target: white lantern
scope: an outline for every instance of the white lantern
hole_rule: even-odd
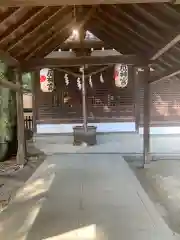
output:
[[[114,73],[115,85],[118,87],[123,88],[127,86],[128,82],[128,66],[126,65],[120,64],[116,64],[115,66]]]
[[[40,72],[40,86],[42,91],[45,92],[52,92],[54,89],[54,77],[53,70],[48,68],[43,68],[45,69],[41,69]]]

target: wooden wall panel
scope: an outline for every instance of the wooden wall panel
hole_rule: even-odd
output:
[[[107,122],[130,121],[134,121],[134,112],[133,87],[132,70],[130,69],[129,73],[130,79],[127,87],[123,89],[117,88],[115,85],[113,77],[113,68],[111,68],[102,73],[104,81],[104,83],[100,83],[100,74],[92,76],[92,88],[89,83],[89,79],[87,79],[87,94],[88,116],[88,122]],[[69,84],[70,85],[66,86],[64,78],[64,74],[57,71],[55,71],[55,83],[56,89],[51,93],[44,93],[40,90],[38,98],[39,98],[39,120],[48,122],[51,118],[54,122],[82,122],[82,111],[81,90],[78,89],[77,84],[77,79],[70,75],[69,76]]]

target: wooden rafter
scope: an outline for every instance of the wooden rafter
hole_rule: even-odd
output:
[[[22,13],[23,12],[24,12],[23,16],[16,21],[5,30],[0,36],[0,44],[1,44],[12,34],[19,29],[19,27],[27,21],[28,21],[28,20],[32,15],[36,14],[37,10],[36,8],[19,8],[17,11],[21,12],[19,14],[21,17]]]
[[[17,47],[18,45],[22,44],[33,35],[36,34],[40,33],[40,31],[45,31],[46,27],[47,27],[53,22],[57,20],[55,19],[60,17],[60,15],[65,8],[68,8],[64,6],[63,7],[57,10],[52,14],[42,21],[40,23],[36,22],[33,23],[33,26],[31,26],[17,39],[15,39],[16,41],[7,47],[7,51],[10,51]],[[50,7],[45,7],[39,12],[40,16],[42,14],[47,10],[45,9]]]
[[[2,13],[1,14],[0,19],[0,23],[1,25],[5,23],[4,22],[8,19],[6,18],[12,17],[13,14],[17,14],[16,13],[18,9],[18,7],[14,8],[16,7],[12,8],[14,7],[11,7],[9,8],[5,11]]]
[[[61,35],[64,31],[68,31],[68,29],[70,29],[74,26],[72,25],[76,22],[73,20],[72,19],[70,23],[66,25],[62,28],[57,29],[57,31],[51,36],[44,41],[44,43],[38,44],[37,43],[37,47],[35,47],[33,51],[29,52],[25,57],[26,61],[27,60],[36,55],[37,54],[38,56],[38,51],[39,53],[42,49],[42,51],[46,51],[46,49],[53,39],[57,39],[58,37],[58,40],[61,36]],[[56,48],[56,46],[53,47]],[[69,37],[69,34],[68,35]]]
[[[152,8],[153,7],[148,6],[148,7],[146,10],[146,5],[143,5],[143,6],[139,4],[133,4],[133,7],[137,12],[138,13],[144,17],[149,21],[150,21],[156,25],[160,26],[162,28],[169,28],[170,26],[171,25],[167,23],[167,18],[163,17],[163,19],[159,11],[157,14]]]
[[[121,33],[124,32],[129,33],[131,36],[132,34],[136,36],[136,38],[143,42],[148,44],[149,45],[153,46],[153,41],[152,41],[146,37],[140,34],[137,30],[133,29],[133,27],[128,23],[121,18],[119,18],[112,14],[114,13],[109,10],[110,11],[103,11],[102,8],[98,10],[109,20],[107,21],[110,25],[111,22],[113,23],[111,25],[117,25],[119,30]]]
[[[8,37],[17,34],[15,33],[19,31],[24,28],[25,28],[25,26],[31,22],[36,19],[36,17],[43,13],[47,8],[48,7],[43,7],[45,8],[40,8],[40,9],[35,11],[35,9],[32,10],[32,14],[29,16],[29,14],[27,14],[28,17],[23,17],[25,18],[21,21],[19,22],[21,22],[23,23],[18,25],[16,24],[10,29],[9,30],[5,35],[5,36],[0,39],[0,45],[4,44],[2,43],[7,43],[7,41]],[[24,20],[24,22],[22,22],[22,21]]]
[[[160,44],[159,45],[155,50],[151,52],[150,57],[151,60],[155,60],[165,53],[177,43],[180,41],[180,25],[179,25],[168,31],[163,34],[163,39],[164,39],[162,43]]]
[[[149,83],[153,83],[167,79],[171,78],[179,74],[180,74],[180,66],[178,65],[171,68],[168,68],[167,70],[163,72],[159,75],[155,77],[150,78]]]
[[[69,37],[70,33],[69,29],[70,27],[68,29],[66,28],[63,30],[58,38],[52,39],[54,40],[50,42],[46,48],[47,49],[43,48],[39,51],[36,54],[37,57],[44,57],[48,55],[48,54],[52,52],[56,49]]]
[[[127,48],[128,42],[130,47],[130,45],[133,46],[134,44],[134,49],[139,48],[143,49],[144,48],[146,52],[148,50],[147,45],[145,43],[141,42],[141,44],[131,36],[131,37],[127,35],[128,34],[121,31],[120,32],[116,26],[114,26],[108,25],[106,20],[105,20],[98,16],[95,16],[95,17],[99,22],[99,24],[103,25],[105,30],[108,29],[107,31],[110,33],[111,32],[114,37],[118,37],[120,43],[122,38],[124,40],[126,41],[125,47],[126,46]],[[131,41],[130,43],[131,39],[133,39],[132,43]]]
[[[163,35],[162,37],[160,33],[158,37],[156,33],[155,31],[156,30],[154,30],[149,27],[150,31],[149,34],[153,35],[150,37],[147,37],[149,36],[145,34],[144,37],[146,37],[147,40],[145,41],[147,42],[152,45],[150,46],[152,47],[157,46],[158,41],[159,42],[162,42],[164,40]],[[136,16],[131,12],[128,13],[124,11],[123,13],[122,11],[118,9],[122,15],[125,14],[127,15],[124,15],[128,18],[133,22],[134,22],[138,23],[139,21],[137,20],[137,16]],[[136,9],[137,12],[138,13],[143,11],[143,15],[145,18],[145,12],[147,12],[143,9],[139,7],[139,4],[137,7],[133,5],[133,8]],[[174,57],[176,56],[172,57],[171,55],[168,55],[169,59],[173,58],[175,59],[171,59],[176,62],[179,60]],[[143,25],[140,21],[140,27],[143,27],[143,29],[147,31],[148,29],[146,28],[144,29],[145,25]],[[150,48],[149,50],[144,48],[146,52],[146,53],[151,52],[153,51]],[[155,40],[155,34],[159,39],[160,37],[159,41]],[[155,18],[153,14],[153,17],[151,14],[151,18]],[[137,46],[139,41],[138,39]],[[139,11],[137,11],[138,8]],[[150,17],[148,14],[147,15]],[[167,29],[167,24],[166,27]],[[132,17],[133,15],[133,19]],[[153,39],[152,37],[153,36]],[[139,44],[140,46],[140,43]]]
[[[114,8],[116,11],[117,12],[133,23],[137,25],[135,26],[138,26],[138,29],[139,31],[142,30],[145,32],[146,32],[146,36],[150,38],[150,39],[154,39],[153,38],[157,41],[158,39],[161,40],[162,40],[162,38],[159,33],[160,32],[155,31],[155,30],[148,26],[142,21],[140,21],[134,13],[123,10],[125,9],[121,10],[123,9],[117,6],[118,5],[113,5],[112,8]]]
[[[50,26],[46,31],[44,30],[42,34],[37,35],[36,39],[33,40],[35,41],[30,41],[32,42],[28,44],[28,48],[27,49],[23,49],[17,53],[19,54],[15,55],[19,58],[23,58],[29,55],[30,54],[32,55],[38,48],[42,48],[45,44],[45,43],[49,42],[49,39],[52,39],[65,29],[67,24],[70,20],[71,20],[72,16],[70,11],[67,15],[62,17],[61,20],[62,21],[58,21]]]
[[[42,50],[40,49],[46,49],[46,46],[52,43],[53,41],[53,39],[57,40],[59,35],[60,37],[61,32],[66,29],[67,29],[68,35],[68,36],[70,35],[70,31],[68,31],[68,29],[70,30],[76,22],[76,19],[73,19],[69,24],[60,30],[51,37],[40,46],[36,49],[35,48],[35,52],[30,53],[25,59],[30,59],[32,56],[40,51]],[[85,16],[83,20],[80,22],[78,27],[77,28],[78,31],[80,31],[80,30],[88,21],[95,12],[97,7],[96,5],[94,8],[93,6]],[[53,44],[50,50],[49,50],[50,52],[57,48],[58,44]],[[61,43],[63,42],[59,42],[59,46],[60,44]],[[63,41],[65,40],[67,39],[63,39]]]

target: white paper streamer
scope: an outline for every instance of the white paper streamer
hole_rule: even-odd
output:
[[[70,85],[69,84],[69,80],[67,72],[64,76],[66,86]]]
[[[104,83],[104,80],[102,74],[100,74],[100,82],[103,83]]]
[[[93,76],[89,76],[89,84],[91,88],[93,88],[92,77]]]
[[[79,89],[80,91],[82,87],[81,84],[80,78],[78,76],[77,81],[77,85]]]

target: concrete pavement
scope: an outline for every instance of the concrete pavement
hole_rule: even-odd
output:
[[[0,214],[0,239],[7,240],[100,240],[117,240],[121,239],[126,240],[176,240],[180,238],[171,231],[162,219],[135,176],[123,158],[118,154],[76,154],[64,154],[60,155],[49,156],[28,181],[23,188],[18,192],[16,197],[6,210]]]

